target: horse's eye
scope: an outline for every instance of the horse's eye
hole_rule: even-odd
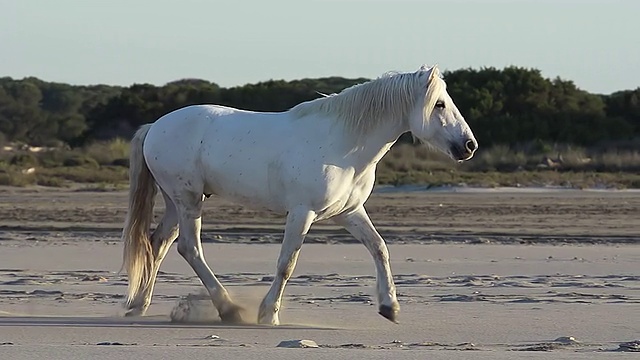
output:
[[[437,103],[436,101],[435,108],[441,109],[444,109],[445,107],[445,106],[444,102],[440,101],[438,101]]]

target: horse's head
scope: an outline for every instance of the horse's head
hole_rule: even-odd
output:
[[[446,84],[440,77],[440,73],[436,65],[429,69],[422,67],[418,72],[421,77],[425,78],[426,90],[424,101],[418,103],[419,110],[415,111],[409,120],[409,126],[413,135],[419,139],[435,147],[455,160],[460,162],[470,159],[479,146],[471,130],[446,90]]]

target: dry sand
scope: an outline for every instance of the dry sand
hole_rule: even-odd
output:
[[[126,205],[125,192],[100,193],[66,190],[1,188],[0,193],[0,359],[176,359],[292,358],[325,359],[348,358],[375,359],[402,358],[466,359],[563,358],[638,358],[621,343],[640,339],[640,193],[600,191],[496,191],[375,193],[367,205],[372,218],[388,241],[401,307],[400,324],[393,324],[378,315],[374,303],[374,267],[366,249],[329,223],[315,226],[303,250],[295,273],[287,288],[280,327],[220,325],[209,301],[191,297],[191,323],[172,323],[170,313],[189,294],[200,294],[203,288],[185,261],[172,250],[163,266],[148,316],[135,319],[121,317],[126,277],[118,272],[121,259],[119,232]],[[257,306],[266,292],[278,252],[282,219],[263,212],[250,211],[220,199],[209,199],[205,216],[204,247],[208,262],[239,303],[245,306],[247,319],[255,318]],[[315,341],[320,348],[301,349],[277,348],[281,340],[308,339]]]

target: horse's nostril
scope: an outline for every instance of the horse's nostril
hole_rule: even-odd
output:
[[[476,143],[472,140],[467,140],[465,143],[465,148],[466,148],[468,152],[474,152],[477,148],[477,147]]]

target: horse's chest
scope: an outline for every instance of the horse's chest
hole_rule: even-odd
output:
[[[375,176],[372,174],[365,174],[367,175],[354,178],[354,180],[348,184],[346,191],[327,202],[327,205],[318,211],[318,220],[328,219],[337,215],[351,211],[363,205],[371,193],[375,180]]]

